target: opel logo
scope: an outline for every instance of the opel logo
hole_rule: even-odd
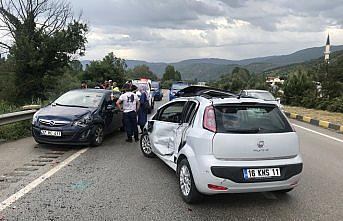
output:
[[[257,144],[258,148],[263,148],[264,146],[264,141],[259,141]]]
[[[50,121],[49,124],[50,126],[54,126],[55,124],[55,122],[54,121]]]

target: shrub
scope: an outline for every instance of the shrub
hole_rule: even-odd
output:
[[[9,140],[14,140],[19,139],[25,137],[27,137],[31,135],[31,120],[25,120],[27,121],[23,121],[6,125],[0,127],[0,139]]]

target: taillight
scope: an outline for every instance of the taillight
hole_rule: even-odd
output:
[[[203,127],[208,130],[214,132],[216,132],[216,127],[215,112],[213,106],[209,106],[205,108],[203,123]]]
[[[226,190],[229,188],[222,186],[220,186],[212,184],[208,184],[208,188],[212,190]]]

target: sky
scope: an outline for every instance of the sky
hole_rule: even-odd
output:
[[[116,56],[126,59],[133,59],[154,62],[176,62],[182,60],[194,58],[219,58],[235,60],[273,55],[288,54],[308,47],[323,46],[326,41],[326,37],[329,32],[332,45],[343,45],[343,0],[320,1],[316,0],[71,0],[72,7],[76,15],[82,12],[82,18],[90,27],[86,54],[81,60],[92,60],[101,59],[107,54],[113,51]]]

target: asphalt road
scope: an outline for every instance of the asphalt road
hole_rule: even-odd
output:
[[[296,127],[301,143],[301,151],[304,161],[304,170],[300,186],[286,195],[279,195],[271,193],[230,194],[207,197],[198,205],[188,205],[183,202],[178,191],[177,179],[174,172],[161,161],[157,159],[146,159],[140,152],[138,143],[128,144],[124,142],[125,135],[118,132],[109,136],[101,147],[91,148],[16,201],[10,206],[0,212],[0,220],[175,220],[343,220],[343,143],[333,139]],[[41,145],[37,146],[30,137],[16,142],[0,145],[0,176],[6,173],[8,177],[16,177],[13,171],[18,172],[17,168],[37,168],[38,166],[28,166],[29,162],[38,162],[42,159],[53,159],[37,170],[29,171],[16,182],[0,181],[0,204],[11,195],[15,193],[34,179],[53,168],[60,162],[80,150],[76,148],[58,147]],[[296,124],[339,139],[343,141],[343,135],[296,121],[292,122]],[[56,158],[45,158],[55,154]]]

